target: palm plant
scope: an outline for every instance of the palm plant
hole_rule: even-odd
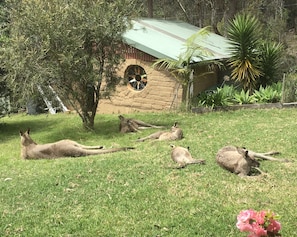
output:
[[[232,57],[230,59],[229,64],[232,70],[231,74],[231,78],[241,83],[245,91],[249,90],[251,92],[253,91],[256,85],[257,80],[261,74],[259,51],[257,49],[259,42],[259,33],[260,25],[257,19],[253,16],[246,14],[239,14],[231,21],[229,26],[227,30],[229,39],[231,44],[230,49]]]
[[[193,72],[194,68],[198,66],[207,63],[203,60],[211,54],[195,42],[205,38],[209,33],[208,27],[204,27],[187,39],[185,45],[186,49],[185,52],[181,53],[177,59],[163,58],[157,60],[153,65],[155,68],[168,70],[176,79],[180,83],[185,87],[186,94],[185,95],[185,105],[187,112],[190,108],[190,104],[191,98],[190,89],[192,85],[193,81]],[[220,64],[217,62],[213,61],[213,63]],[[207,62],[209,65],[210,61]]]

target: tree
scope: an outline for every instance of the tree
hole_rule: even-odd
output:
[[[122,33],[127,30],[133,12],[138,13],[133,0],[115,0],[111,1],[101,0],[91,0],[87,1],[75,0],[54,0],[50,1],[38,0],[29,0],[23,1],[9,0],[9,22],[8,27],[10,40],[5,44],[1,54],[1,62],[7,73],[5,79],[13,90],[13,93],[19,93],[26,99],[36,91],[36,85],[46,86],[51,85],[59,95],[77,111],[82,120],[84,127],[92,129],[100,97],[100,90],[104,84],[104,91],[107,96],[119,81],[115,71],[122,60],[121,51]]]
[[[260,40],[259,35],[260,25],[257,19],[251,15],[245,14],[239,14],[231,21],[227,30],[231,45],[230,49],[232,56],[230,59],[229,64],[232,70],[231,74],[231,78],[241,83],[245,91],[249,90],[251,92],[255,88],[257,81],[261,74],[260,61],[259,52],[257,49]]]
[[[179,83],[183,85],[185,89],[185,105],[187,112],[190,108],[191,96],[190,89],[193,83],[193,71],[195,67],[200,66],[204,64],[208,64],[213,63],[219,65],[219,62],[213,61],[205,61],[206,57],[210,55],[210,53],[196,43],[197,41],[205,38],[209,33],[208,27],[206,27],[201,29],[196,33],[191,36],[191,37],[187,39],[185,44],[186,48],[185,52],[181,53],[177,59],[163,58],[157,60],[153,65],[156,68],[168,70],[176,79]]]
[[[7,87],[5,82],[1,81],[0,82],[0,117],[5,116],[6,114],[10,112],[10,92]],[[6,2],[2,1],[0,3],[0,25],[5,25],[7,21],[7,16],[5,13],[5,3]],[[2,30],[0,34],[0,47],[2,47],[4,43],[8,40],[7,36],[7,32],[6,32]],[[4,75],[5,73],[6,72],[2,69],[4,68],[0,68],[0,77]]]

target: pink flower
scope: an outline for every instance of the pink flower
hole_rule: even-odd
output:
[[[250,224],[251,217],[253,214],[253,210],[243,210],[245,211],[241,211],[239,215],[237,217],[237,221],[236,225],[238,229],[243,232],[248,232],[252,231],[252,226]]]
[[[250,223],[241,222],[237,222],[237,223],[236,225],[238,229],[242,232],[249,232],[253,231],[253,229],[252,225],[248,224]]]
[[[258,237],[267,236],[267,231],[260,225],[254,225],[253,231],[256,236]]]
[[[270,223],[267,227],[267,231],[271,232],[272,233],[278,233],[281,228],[281,224],[277,221],[273,219],[269,221],[271,222]]]
[[[245,211],[241,211],[239,215],[237,216],[237,220],[241,222],[245,222],[249,220],[251,218],[251,214],[253,214],[253,211],[251,210],[243,210]]]
[[[238,229],[242,232],[249,232],[249,233],[248,237],[264,237],[269,236],[272,234],[278,234],[281,228],[281,226],[279,222],[275,220],[275,214],[272,212],[263,210],[258,212],[251,209],[249,210],[245,210],[241,211],[239,215],[237,217],[237,221],[236,225]]]
[[[260,211],[254,214],[256,215],[253,217],[258,224],[263,225],[265,222],[265,218],[267,213],[265,212],[267,211]]]

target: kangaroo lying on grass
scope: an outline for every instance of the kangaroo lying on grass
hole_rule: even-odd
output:
[[[189,151],[189,148],[183,148],[185,147],[171,145],[172,148],[171,155],[172,160],[179,164],[179,167],[177,168],[183,168],[191,164],[205,164],[205,160],[198,160],[193,158]]]
[[[120,124],[119,129],[121,133],[137,132],[140,130],[151,128],[163,128],[162,126],[158,126],[146,123],[140,120],[138,120],[130,118],[125,118],[124,116],[120,115],[119,114]]]
[[[244,148],[240,148],[232,146],[225,146],[219,150],[216,156],[216,162],[223,168],[231,172],[239,175],[240,176],[245,176],[249,175],[252,168],[253,167],[259,167],[260,163],[253,157],[249,156],[249,154],[248,150]]]
[[[71,140],[61,140],[54,143],[40,144],[35,143],[31,138],[29,134],[30,130],[29,129],[25,132],[20,131],[21,141],[21,157],[24,159],[49,159],[65,157],[78,157],[92,155],[103,154],[115,152],[120,151],[125,151],[129,149],[133,149],[135,148],[129,147],[116,148],[106,149],[102,149],[102,146],[85,146]]]
[[[251,151],[248,150],[244,148],[240,148],[233,146],[225,146],[219,150],[216,156],[216,160],[219,165],[223,168],[241,176],[245,176],[250,174],[252,168],[254,168],[261,172],[257,167],[261,166],[260,165],[260,163],[255,159],[257,158],[269,160],[271,161],[288,162],[288,160],[284,159],[279,159],[269,156],[270,155],[279,154],[279,152],[274,152],[274,151],[263,153],[258,153]]]
[[[170,140],[170,141],[177,140],[181,140],[183,137],[183,133],[181,129],[178,126],[176,121],[175,124],[171,127],[171,131],[162,131],[156,132],[146,137],[137,139],[136,141],[140,141],[139,142],[147,140],[157,140],[161,141]]]

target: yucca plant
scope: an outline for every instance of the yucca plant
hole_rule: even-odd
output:
[[[261,64],[262,69],[261,69],[263,73],[259,80],[258,84],[263,86],[271,84],[274,82],[277,82],[279,78],[277,77],[279,76],[278,71],[280,63],[281,53],[282,55],[283,46],[282,44],[273,42],[264,42],[260,47],[262,61]]]
[[[260,24],[257,19],[253,16],[246,14],[237,14],[235,19],[231,21],[227,30],[229,39],[231,44],[230,49],[232,56],[229,61],[229,65],[232,69],[231,76],[232,79],[240,82],[244,90],[252,92],[255,88],[257,79],[261,76],[261,72],[259,52],[257,49],[259,42],[259,36]]]

